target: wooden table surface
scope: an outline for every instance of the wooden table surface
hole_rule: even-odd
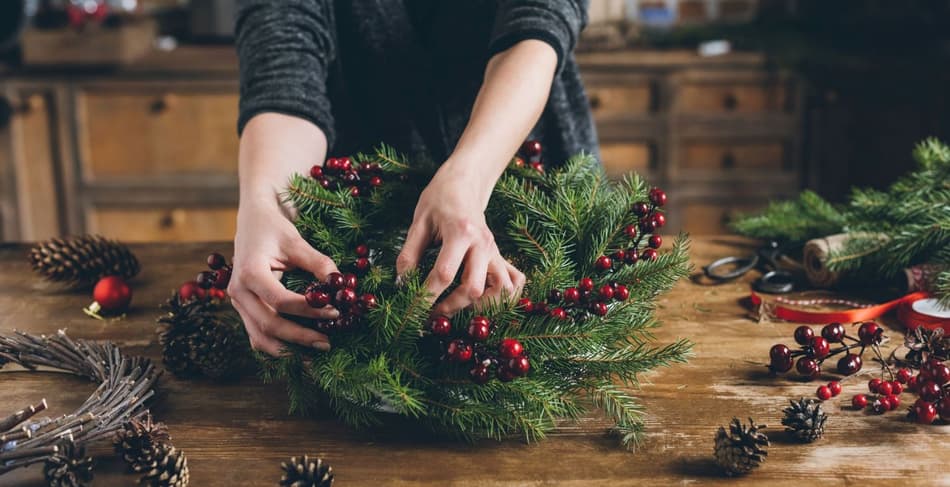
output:
[[[661,343],[686,336],[696,344],[691,362],[646,375],[641,395],[647,409],[645,442],[635,454],[621,449],[603,433],[608,423],[595,415],[565,426],[541,443],[527,445],[517,440],[463,444],[428,437],[407,424],[393,424],[371,433],[354,433],[330,417],[306,418],[286,415],[286,396],[280,386],[262,385],[253,376],[231,384],[176,380],[167,373],[160,382],[161,397],[152,407],[158,418],[169,424],[174,443],[188,454],[193,487],[277,485],[280,461],[293,455],[316,454],[326,459],[335,469],[338,485],[412,485],[439,486],[554,485],[595,486],[737,482],[788,485],[822,482],[827,485],[879,483],[887,485],[950,485],[945,461],[950,450],[950,426],[917,426],[896,412],[876,417],[849,410],[850,396],[865,391],[867,376],[844,381],[843,395],[826,403],[830,417],[825,438],[811,445],[794,444],[781,430],[781,410],[789,398],[813,395],[818,384],[767,376],[764,366],[770,345],[789,341],[795,324],[754,322],[740,303],[753,276],[745,280],[708,288],[685,280],[660,300],[659,316],[665,325],[655,333]],[[66,327],[72,337],[114,340],[129,353],[159,358],[154,319],[160,314],[157,307],[177,285],[196,274],[209,250],[230,250],[228,244],[154,244],[134,247],[144,268],[134,283],[133,307],[125,320],[104,322],[87,318],[80,309],[90,301],[87,294],[67,291],[34,277],[25,259],[27,246],[0,246],[0,334],[17,330],[49,334]],[[734,416],[771,424],[772,447],[764,467],[739,480],[723,478],[710,458],[715,430]],[[53,413],[66,413],[79,405],[94,388],[91,383],[59,374],[21,372],[9,366],[0,373],[0,414],[47,397]],[[750,249],[748,242],[734,237],[694,241],[693,258],[697,266],[714,258]],[[136,477],[122,474],[122,465],[112,458],[100,460],[94,485],[133,486]],[[43,485],[40,468],[30,468],[0,478],[1,486]],[[901,334],[892,322],[886,322],[892,337]]]

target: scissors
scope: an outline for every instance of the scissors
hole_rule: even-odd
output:
[[[739,277],[754,269],[761,270],[764,274],[753,282],[753,289],[767,293],[787,293],[793,291],[795,286],[795,278],[793,274],[779,268],[778,260],[784,255],[778,242],[772,241],[765,246],[757,250],[755,254],[746,257],[728,256],[717,260],[702,268],[704,273],[710,279],[721,282],[729,281]]]

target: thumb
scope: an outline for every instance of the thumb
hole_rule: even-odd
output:
[[[402,249],[396,260],[396,266],[397,276],[401,277],[407,272],[417,267],[424,251],[429,244],[428,237],[428,232],[424,224],[418,224],[414,223],[407,232],[407,236]]]
[[[322,281],[326,279],[327,275],[334,272],[339,272],[338,268],[331,258],[313,248],[302,238],[298,238],[292,245],[288,256],[291,264],[309,272]]]

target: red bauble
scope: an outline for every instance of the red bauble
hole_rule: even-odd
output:
[[[648,242],[648,246],[654,249],[657,249],[661,247],[662,243],[662,237],[659,235],[653,235],[649,238]]]
[[[208,266],[212,270],[218,270],[226,265],[226,260],[224,256],[219,253],[212,253],[207,256],[206,262]]]
[[[468,336],[477,341],[484,341],[491,335],[491,324],[488,318],[481,316],[476,316],[471,319],[467,330]]]
[[[811,341],[814,336],[814,331],[810,327],[806,326],[800,326],[795,329],[793,336],[796,342],[801,345],[808,345]]]
[[[563,293],[563,297],[566,303],[575,303],[579,302],[581,297],[580,292],[577,287],[568,287]]]
[[[591,303],[589,308],[592,313],[598,316],[602,316],[606,315],[608,310],[606,304],[602,302],[595,302]]]
[[[323,170],[322,166],[318,165],[315,165],[311,167],[310,172],[310,176],[315,179],[320,179],[323,175]]]
[[[361,244],[356,246],[355,251],[357,257],[368,257],[369,253],[369,249],[367,245],[363,244]]]
[[[856,394],[852,399],[852,407],[856,409],[863,409],[867,406],[868,402],[867,397],[863,394]]]
[[[644,260],[650,261],[654,261],[658,259],[658,254],[656,250],[652,248],[644,249],[640,257]]]
[[[510,163],[516,167],[524,167],[525,163],[525,162],[523,158],[519,156],[515,156]]]
[[[511,371],[514,375],[519,376],[525,376],[530,369],[530,363],[529,358],[522,356],[509,359],[507,365],[507,369]]]
[[[595,263],[595,267],[599,270],[603,271],[610,270],[612,266],[612,259],[607,256],[603,255],[598,257]]]
[[[498,352],[501,357],[509,359],[521,356],[524,350],[522,345],[518,340],[511,338],[503,338],[498,346]]]
[[[376,308],[378,304],[377,299],[375,295],[370,293],[364,293],[360,298],[360,303],[363,308],[368,310]]]
[[[364,272],[369,269],[370,265],[369,259],[365,257],[358,257],[354,263],[355,268],[359,271]]]
[[[438,336],[448,336],[451,332],[451,321],[445,316],[436,316],[430,319],[429,324],[429,329],[432,334]]]
[[[816,336],[811,338],[809,350],[811,356],[817,359],[822,359],[828,356],[830,352],[830,344],[824,337]]]
[[[583,292],[584,291],[593,291],[594,283],[592,279],[588,277],[582,277],[578,282],[578,289]]]
[[[447,356],[450,361],[461,363],[467,362],[471,360],[473,356],[473,351],[472,346],[463,340],[459,339],[456,339],[449,342],[446,350]]]
[[[518,308],[525,312],[525,313],[529,313],[533,311],[534,306],[532,301],[528,298],[521,298],[518,302]]]
[[[638,230],[636,225],[627,225],[624,230],[625,233],[628,238],[632,240],[636,238],[637,236],[637,230]]]
[[[490,372],[489,367],[484,364],[479,364],[472,368],[469,372],[470,377],[473,382],[477,384],[483,384],[487,383],[490,379]]]
[[[333,272],[329,274],[328,273],[326,282],[332,290],[336,290],[340,289],[344,287],[344,277],[341,273],[337,272]]]
[[[305,299],[310,306],[314,308],[321,308],[330,304],[331,300],[331,296],[330,294],[318,289],[313,289],[305,293]]]
[[[618,301],[626,301],[629,297],[629,291],[627,287],[623,285],[618,285],[614,290],[614,298]]]
[[[345,288],[354,289],[358,286],[358,279],[356,275],[351,273],[347,273],[343,275],[343,285]]]
[[[664,206],[667,201],[667,196],[665,192],[659,188],[654,187],[650,190],[649,194],[649,198],[651,202],[656,206]]]
[[[193,299],[204,299],[206,296],[206,290],[201,288],[195,281],[185,281],[180,287],[178,291],[180,299],[183,301],[189,301]]]
[[[93,292],[93,299],[99,306],[100,311],[107,313],[116,313],[124,311],[130,304],[132,297],[132,292],[130,286],[120,276],[107,276],[99,280],[95,286]]]
[[[830,399],[832,396],[832,392],[828,386],[823,385],[817,388],[816,393],[817,397],[823,401]]]
[[[196,279],[197,285],[203,289],[210,289],[214,284],[217,279],[216,274],[212,271],[203,271],[197,275]]]

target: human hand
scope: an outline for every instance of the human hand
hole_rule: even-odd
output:
[[[319,319],[335,319],[340,313],[333,307],[312,308],[303,296],[286,289],[279,281],[279,273],[294,268],[300,268],[310,272],[323,281],[330,272],[337,272],[337,267],[331,259],[311,247],[300,235],[276,199],[246,201],[242,199],[238,213],[232,276],[228,289],[233,306],[241,315],[253,349],[277,356],[282,354],[285,343],[294,343],[327,352],[331,347],[326,335],[283,318],[279,313]]]
[[[426,248],[433,242],[440,242],[442,246],[433,268],[426,280],[426,286],[435,300],[454,280],[459,268],[463,269],[461,284],[433,308],[433,312],[450,316],[471,305],[480,307],[494,300],[518,297],[525,283],[525,276],[501,255],[486,222],[484,212],[488,198],[473,195],[470,180],[456,171],[453,165],[446,163],[436,174],[419,198],[404,246],[396,261],[397,273],[401,275],[417,266]]]

